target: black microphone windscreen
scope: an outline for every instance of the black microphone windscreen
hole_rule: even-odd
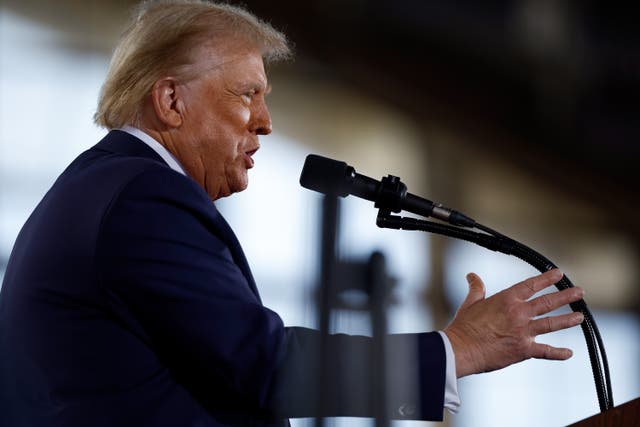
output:
[[[349,194],[348,185],[349,180],[354,170],[345,162],[338,161],[310,153],[307,157],[300,176],[300,184],[305,188],[329,195],[345,197]]]

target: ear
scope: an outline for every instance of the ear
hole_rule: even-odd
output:
[[[178,107],[178,98],[177,83],[175,79],[171,77],[167,77],[155,82],[151,91],[151,98],[153,107],[157,118],[166,125],[172,128],[177,128],[182,124],[183,120],[182,114]]]

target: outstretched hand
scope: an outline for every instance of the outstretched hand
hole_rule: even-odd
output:
[[[557,268],[521,282],[490,297],[485,299],[485,286],[480,277],[473,273],[468,274],[469,292],[450,325],[444,330],[452,345],[455,354],[457,377],[500,369],[512,364],[531,358],[558,360],[566,360],[572,356],[571,350],[535,342],[536,336],[579,325],[584,319],[582,313],[574,313],[538,318],[564,305],[580,300],[585,293],[579,286],[529,299],[535,294],[562,279],[563,275]]]

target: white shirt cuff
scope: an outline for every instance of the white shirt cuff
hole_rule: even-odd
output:
[[[446,377],[444,395],[444,407],[452,413],[456,414],[458,411],[461,404],[457,387],[457,379],[455,363],[455,355],[449,339],[443,331],[438,331],[442,338],[445,347],[446,363]]]

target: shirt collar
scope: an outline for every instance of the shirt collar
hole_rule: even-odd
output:
[[[176,158],[161,144],[151,136],[139,129],[128,125],[117,130],[125,132],[137,138],[143,142],[156,152],[166,163],[170,168],[186,176],[186,173]]]

